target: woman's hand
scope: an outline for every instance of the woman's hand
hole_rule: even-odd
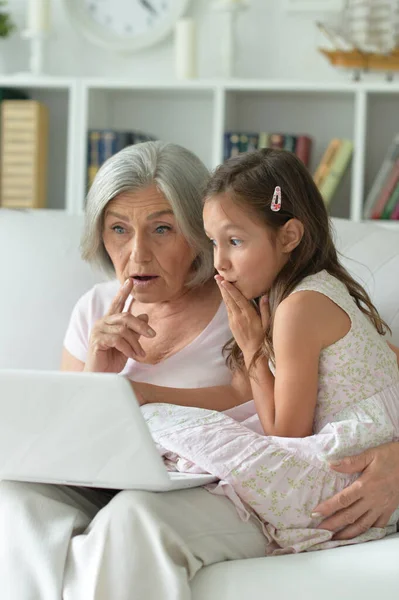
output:
[[[344,540],[353,538],[373,527],[385,527],[393,512],[399,507],[399,443],[389,443],[368,450],[359,455],[346,458],[336,464],[330,466],[335,470],[343,473],[352,474],[362,472],[361,476],[350,486],[330,499],[322,503],[315,508],[313,514],[327,517],[318,527],[334,531],[340,531],[333,538],[337,540]]]
[[[145,357],[145,353],[139,342],[140,335],[152,338],[157,334],[148,325],[148,316],[144,314],[136,317],[129,313],[133,300],[129,305],[127,311],[122,312],[133,286],[132,280],[128,279],[120,289],[113,301],[107,314],[94,324],[90,337],[88,354],[84,370],[94,372],[120,373],[125,366],[128,358],[136,359]]]
[[[267,296],[262,296],[259,304],[260,316],[251,301],[248,301],[234,285],[224,280],[222,276],[218,275],[215,278],[220,290],[227,309],[230,328],[237,343],[244,355],[246,361],[250,362],[253,356],[259,348],[263,341],[270,317],[268,300]]]

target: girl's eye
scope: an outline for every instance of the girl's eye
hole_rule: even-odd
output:
[[[230,241],[231,245],[234,246],[240,246],[242,244],[242,240],[240,240],[236,238],[231,238]]]
[[[170,226],[162,225],[163,226],[158,226],[155,231],[159,234],[161,235],[166,233],[172,229]]]
[[[119,225],[116,225],[112,227],[112,230],[116,232],[117,234],[121,234],[125,233],[126,230],[123,227]]]

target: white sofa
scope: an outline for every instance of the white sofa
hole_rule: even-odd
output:
[[[102,276],[92,270],[80,260],[78,248],[82,222],[81,218],[54,211],[12,211],[1,209],[0,214],[0,272],[1,276],[0,311],[0,368],[29,368],[58,369],[63,336],[73,304],[79,296]],[[383,540],[356,546],[297,555],[226,562],[203,569],[192,583],[193,600],[237,600],[259,598],[286,600],[308,600],[316,597],[325,600],[368,600],[378,596],[384,600],[398,599],[399,595],[399,534]],[[345,256],[344,262],[351,272],[366,286],[378,308],[393,330],[393,340],[399,345],[399,222],[397,229],[388,229],[376,224],[359,224],[335,220],[338,247]]]

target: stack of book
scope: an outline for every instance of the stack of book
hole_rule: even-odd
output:
[[[353,152],[353,143],[350,139],[333,138],[328,145],[314,174],[313,178],[321,194],[326,205],[329,205],[350,162]]]
[[[389,147],[379,170],[368,195],[364,207],[364,219],[382,219],[399,220],[399,134],[397,134]]]
[[[0,185],[0,203],[2,207],[15,208],[43,208],[46,204],[47,178],[48,134],[48,109],[44,104],[31,100],[4,100],[1,104],[1,130],[0,165],[1,174]]]
[[[148,141],[152,141],[157,139],[149,135],[136,131],[121,131],[110,129],[91,129],[88,133],[87,171],[87,179],[88,187],[90,187],[99,169],[104,162],[113,155],[127,146]]]
[[[226,132],[224,135],[224,160],[244,152],[248,152],[267,147],[274,148],[281,148],[294,153],[302,160],[305,166],[309,167],[312,144],[312,140],[310,136],[306,135],[297,135],[277,133],[269,133],[263,132],[259,133],[239,132]]]

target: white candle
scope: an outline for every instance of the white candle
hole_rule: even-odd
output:
[[[175,66],[176,76],[181,79],[193,78],[197,76],[197,63],[196,40],[196,33],[194,20],[191,18],[183,18],[177,21],[175,29]]]
[[[51,0],[27,0],[27,29],[30,33],[37,34],[50,31],[50,4]]]

